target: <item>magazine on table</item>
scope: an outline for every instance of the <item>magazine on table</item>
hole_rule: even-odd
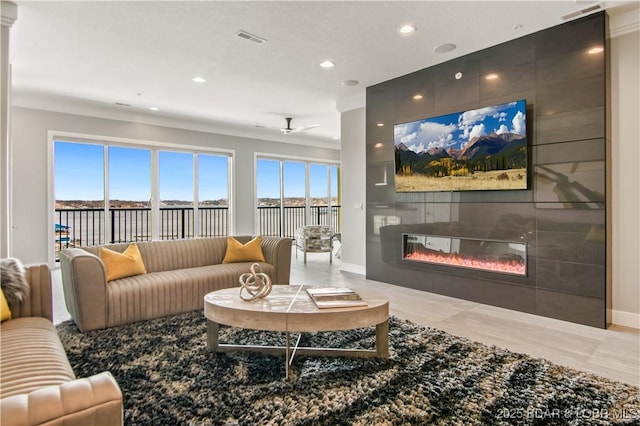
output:
[[[310,287],[306,289],[307,292],[318,308],[331,308],[348,307],[367,306],[367,303],[361,298],[359,294],[350,288],[342,287]]]

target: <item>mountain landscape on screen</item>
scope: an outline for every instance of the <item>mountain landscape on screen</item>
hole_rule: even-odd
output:
[[[394,129],[396,192],[492,190],[527,189],[526,101],[522,100],[514,102],[396,125]]]

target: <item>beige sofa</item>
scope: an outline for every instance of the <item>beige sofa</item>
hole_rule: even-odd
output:
[[[238,280],[241,274],[248,272],[252,262],[222,264],[227,248],[227,237],[141,242],[137,243],[147,273],[107,282],[103,261],[98,257],[99,247],[75,248],[61,251],[60,258],[66,307],[81,331],[104,328],[204,308],[204,294],[220,289],[239,286]],[[265,262],[259,262],[263,272],[270,276],[273,284],[289,284],[291,260],[291,242],[290,238],[263,237],[261,243]],[[101,246],[120,252],[124,251],[130,244],[113,244]],[[234,237],[243,244],[249,241],[251,236]]]
[[[45,265],[27,267],[26,279],[30,286],[30,296],[18,306],[10,306],[13,318],[0,324],[0,424],[4,426],[39,425],[123,425],[123,406],[120,388],[111,374],[104,372],[88,378],[76,379],[52,322],[52,294],[50,269]]]

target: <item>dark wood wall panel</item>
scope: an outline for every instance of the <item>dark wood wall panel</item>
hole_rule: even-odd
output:
[[[367,277],[375,280],[598,327],[606,327],[607,294],[606,243],[606,183],[607,145],[606,112],[607,76],[606,52],[588,54],[589,48],[605,45],[607,15],[602,12],[480,51],[367,88],[366,115],[367,211]],[[526,98],[529,171],[528,190],[401,193],[395,193],[393,125],[511,101]],[[527,277],[406,261],[402,259],[402,232],[410,232],[483,239],[526,241],[528,245]],[[491,73],[499,74],[499,80],[487,80],[485,76]],[[386,224],[386,220],[401,222],[397,225]],[[457,72],[462,72],[462,79],[454,78]]]

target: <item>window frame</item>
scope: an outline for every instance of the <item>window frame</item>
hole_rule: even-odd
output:
[[[341,162],[337,160],[324,159],[320,158],[283,155],[270,153],[256,152],[254,155],[254,232],[256,235],[260,233],[260,224],[258,206],[258,160],[278,161],[280,173],[279,179],[280,183],[280,233],[282,236],[284,229],[284,162],[295,162],[304,163],[305,167],[305,224],[309,224],[311,220],[310,216],[311,212],[310,183],[310,171],[311,165],[321,165],[327,167],[327,185],[328,211],[331,212],[333,198],[337,200],[337,205],[341,205],[341,189],[340,180]],[[336,184],[337,194],[332,194],[332,167],[337,166],[337,171],[336,176],[337,180]],[[341,221],[340,215],[338,215],[338,227]]]
[[[227,157],[227,176],[228,216],[227,231],[230,236],[235,232],[235,189],[234,174],[236,151],[232,149],[216,148],[197,145],[118,137],[97,135],[58,131],[48,131],[48,189],[48,229],[55,229],[55,141],[74,143],[99,145],[103,147],[105,155],[104,159],[105,163],[103,173],[105,178],[104,205],[105,212],[104,241],[108,241],[108,236],[110,232],[110,225],[107,220],[109,207],[108,176],[108,150],[110,146],[126,148],[145,149],[151,151],[151,214],[152,240],[156,240],[159,233],[159,151],[169,151],[193,154],[193,162],[194,218],[197,217],[199,204],[198,195],[199,187],[197,154]],[[49,265],[55,265],[55,236],[53,232],[47,232],[48,259]],[[194,224],[194,238],[199,234],[198,218]]]

